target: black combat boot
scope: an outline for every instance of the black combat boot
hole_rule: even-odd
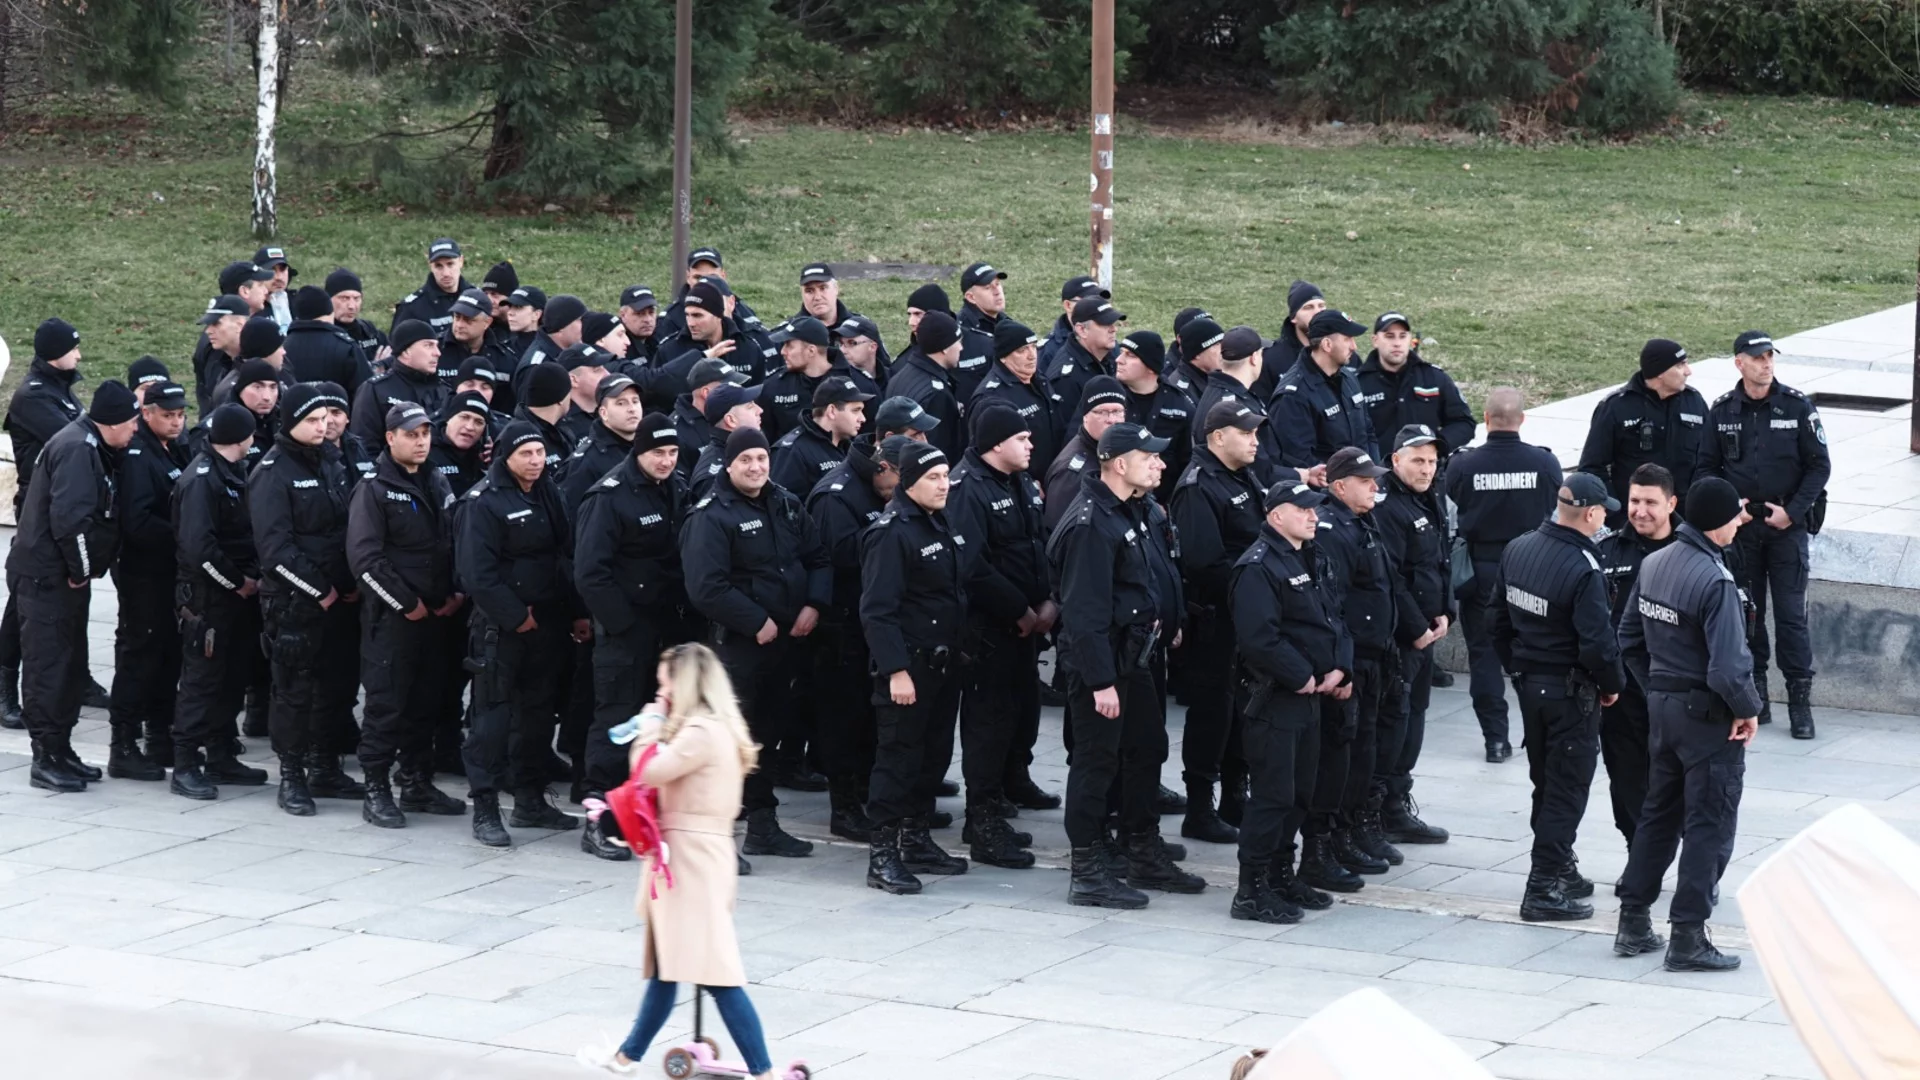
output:
[[[970,845],[976,843],[976,832],[974,821],[976,817],[998,817],[1006,827],[1006,834],[1018,848],[1030,848],[1033,841],[1030,833],[1016,829],[1006,822],[1007,815],[1000,812],[999,807],[991,804],[985,807],[969,809],[968,815],[962,826],[962,842]]]
[[[281,809],[292,816],[314,816],[317,809],[308,785],[304,757],[296,755],[284,755],[279,758],[280,781],[276,801]]]
[[[1146,894],[1127,885],[1110,872],[1100,846],[1072,848],[1069,903],[1073,905],[1123,909],[1145,908],[1150,900]]]
[[[943,777],[938,783],[936,789],[936,796],[949,798],[958,796],[961,792],[961,787],[957,782]]]
[[[88,780],[72,771],[42,740],[36,739],[32,741],[32,764],[30,770],[30,786],[59,793],[74,793],[86,791]]]
[[[1787,683],[1790,724],[1790,732],[1793,738],[1807,740],[1815,738],[1815,724],[1811,706],[1811,679],[1789,679]],[[1677,927],[1674,935],[1678,937]]]
[[[613,842],[607,831],[613,813],[609,809],[596,819],[588,819],[582,832],[580,847],[583,852],[608,861],[629,861],[634,857],[631,849],[623,844]]]
[[[1306,910],[1328,910],[1333,904],[1332,896],[1310,886],[1295,875],[1293,866],[1294,852],[1290,847],[1276,854],[1268,869],[1268,879],[1277,896]]]
[[[968,860],[947,853],[933,840],[925,817],[913,817],[905,820],[902,824],[899,845],[903,865],[909,873],[942,876],[964,875],[968,868]]]
[[[1771,704],[1769,695],[1768,676],[1766,671],[1756,669],[1753,674],[1753,679],[1761,704],[1757,719],[1758,724],[1764,725],[1772,723]]]
[[[1186,813],[1187,807],[1187,799],[1163,784],[1159,784],[1154,799],[1154,809],[1156,814],[1161,816]]]
[[[263,738],[269,736],[269,718],[270,694],[263,690],[250,689],[247,694],[242,724],[241,733],[250,738]]]
[[[922,889],[922,882],[903,866],[900,852],[901,826],[897,822],[874,826],[871,830],[869,865],[866,881],[868,886],[896,895],[918,894]]]
[[[1239,884],[1230,906],[1231,919],[1277,924],[1298,923],[1303,916],[1302,909],[1276,894],[1267,876],[1266,868],[1242,863],[1239,869]]]
[[[1230,763],[1223,768],[1218,816],[1224,822],[1238,829],[1241,825],[1248,796],[1249,777],[1244,765]]]
[[[246,765],[234,755],[227,739],[216,737],[217,746],[209,749],[205,757],[207,779],[214,784],[228,784],[244,786],[262,786],[268,782],[270,776],[265,770]]]
[[[102,770],[83,761],[72,745],[70,732],[47,743],[49,753],[69,772],[90,783],[97,782],[104,778]]]
[[[1569,900],[1583,900],[1592,897],[1595,891],[1594,883],[1579,872],[1577,860],[1572,860],[1560,871],[1559,878],[1562,892]]]
[[[1385,859],[1379,858],[1366,851],[1356,843],[1352,829],[1344,826],[1333,830],[1330,840],[1333,857],[1345,868],[1361,875],[1377,875],[1386,873],[1390,866]]]
[[[86,678],[86,685],[83,691],[82,702],[83,707],[104,710],[111,709],[111,700],[109,691],[98,682],[89,672]]]
[[[1512,748],[1510,742],[1506,739],[1488,739],[1485,744],[1485,760],[1489,763],[1498,764],[1504,762],[1512,757]]]
[[[364,769],[366,778],[362,812],[363,820],[377,827],[392,829],[404,828],[407,823],[404,815],[394,801],[390,782],[390,766],[372,766]]]
[[[865,815],[858,795],[857,782],[833,781],[829,787],[830,813],[829,830],[832,835],[858,842],[871,843],[872,822]]]
[[[1447,830],[1426,823],[1418,817],[1416,808],[1409,796],[1391,796],[1384,801],[1382,808],[1382,828],[1389,841],[1396,844],[1444,844],[1451,837]]]
[[[1217,844],[1237,843],[1239,830],[1226,822],[1216,813],[1213,798],[1214,778],[1199,773],[1183,773],[1183,779],[1187,792],[1187,810],[1179,833],[1184,837]]]
[[[1529,876],[1520,909],[1521,918],[1527,922],[1568,921],[1584,920],[1592,917],[1593,909],[1590,904],[1569,898],[1565,895],[1558,873],[1535,870]]]
[[[814,848],[811,843],[791,836],[780,827],[774,808],[766,807],[750,811],[747,816],[748,823],[743,847],[746,855],[768,855],[793,858],[809,856]]]
[[[511,838],[502,822],[498,793],[493,791],[472,793],[473,814],[472,819],[472,832],[475,839],[484,845],[492,847],[507,847],[511,845]]]
[[[171,717],[159,720],[149,720],[145,726],[144,755],[148,760],[163,768],[170,767],[175,758],[171,727]]]
[[[1127,871],[1127,848],[1125,836],[1109,826],[1103,832],[1102,838],[1096,846],[1099,850],[1109,873],[1117,878],[1123,878]]]
[[[990,812],[978,810],[969,813],[964,839],[969,845],[969,854],[974,861],[1003,868],[1018,869],[1031,868],[1035,862],[1034,854],[1019,845],[1011,828],[1004,819]]]
[[[1440,689],[1452,688],[1455,684],[1455,676],[1445,669],[1435,666],[1432,670],[1430,680],[1430,687]]]
[[[1019,808],[1030,810],[1050,810],[1059,808],[1063,803],[1060,795],[1047,792],[1041,789],[1027,776],[1005,786],[1005,796]]]
[[[12,730],[23,730],[24,726],[19,689],[19,672],[17,667],[9,668],[0,667],[0,728]]]
[[[1128,860],[1127,880],[1134,888],[1185,894],[1199,894],[1206,888],[1205,881],[1198,875],[1185,871],[1170,858],[1156,831],[1130,834],[1127,848]]]
[[[1667,943],[1652,930],[1649,905],[1641,904],[1622,904],[1619,915],[1618,928],[1613,948],[1616,956],[1629,957],[1658,950]]]
[[[355,780],[342,769],[340,756],[310,750],[306,758],[309,790],[315,798],[325,798],[362,800],[366,794],[365,786]]]
[[[395,777],[399,791],[397,803],[403,811],[438,816],[464,816],[468,810],[466,802],[439,790],[432,781],[432,772],[422,764],[408,765],[402,763]]]
[[[1331,835],[1324,834],[1315,836],[1303,836],[1302,853],[1298,874],[1299,880],[1312,887],[1333,892],[1348,893],[1359,891],[1365,884],[1361,877],[1343,865],[1334,855]]]
[[[1363,852],[1392,866],[1403,865],[1404,855],[1388,840],[1384,830],[1382,810],[1369,808],[1360,813],[1356,824],[1351,831],[1354,844]]]
[[[924,816],[925,824],[929,829],[938,830],[943,830],[952,826],[954,822],[954,817],[952,813],[947,811],[935,810]]]
[[[1704,923],[1687,923],[1673,922],[1671,926],[1672,939],[1663,964],[1666,970],[1676,972],[1721,972],[1735,970],[1741,965],[1740,957],[1723,953],[1714,946],[1709,937]]]
[[[217,787],[206,774],[200,751],[176,745],[174,754],[172,775],[168,786],[172,793],[187,798],[204,801],[217,799]]]
[[[116,779],[156,782],[166,779],[165,768],[149,760],[141,753],[137,738],[133,735],[116,731],[111,740],[106,775]]]
[[[579,827],[579,819],[560,810],[551,800],[551,796],[544,787],[526,787],[515,792],[514,805],[509,821],[510,826],[538,828],[560,831],[568,831]]]

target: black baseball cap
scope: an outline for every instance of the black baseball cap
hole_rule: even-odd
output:
[[[221,295],[210,300],[206,311],[197,322],[203,326],[210,325],[230,315],[237,315],[244,318],[250,316],[250,310],[245,301],[236,295]]]
[[[868,338],[876,341],[880,340],[880,334],[876,324],[864,316],[856,314],[850,314],[832,329],[833,336],[840,339],[861,338]]]
[[[1093,322],[1106,326],[1113,325],[1126,319],[1125,314],[1116,309],[1107,299],[1097,296],[1082,298],[1075,304],[1069,320],[1075,324]]]
[[[253,263],[269,269],[276,265],[283,265],[287,267],[290,280],[299,273],[289,262],[284,248],[277,246],[263,246],[254,254]]]
[[[912,430],[924,433],[931,431],[939,425],[940,420],[928,412],[912,399],[904,396],[894,396],[884,400],[875,414],[875,424],[878,430],[894,432]]]
[[[635,382],[631,377],[622,373],[614,372],[603,376],[597,385],[595,392],[597,405],[605,403],[608,399],[617,395],[623,391],[635,387]]]
[[[421,405],[412,401],[393,404],[388,410],[385,417],[385,429],[390,432],[397,430],[410,431],[431,423],[429,412]]]
[[[1407,424],[1400,428],[1393,439],[1392,452],[1396,453],[1407,447],[1436,444],[1439,440],[1430,426],[1423,424]]]
[[[1234,361],[1248,358],[1261,351],[1264,343],[1258,331],[1249,326],[1236,326],[1223,335],[1220,343],[1222,359],[1226,361]]]
[[[1610,511],[1618,511],[1622,506],[1609,492],[1604,482],[1590,473],[1576,472],[1565,477],[1562,486],[1566,493],[1558,497],[1561,504],[1580,508],[1601,506]]]
[[[1061,301],[1075,300],[1098,296],[1105,299],[1111,299],[1111,292],[1100,286],[1096,279],[1084,274],[1067,279],[1061,290]]]
[[[1263,504],[1263,510],[1270,511],[1278,505],[1287,504],[1308,508],[1316,507],[1327,500],[1326,494],[1298,481],[1275,483],[1267,491]]]
[[[748,374],[719,359],[709,357],[702,359],[694,364],[687,377],[690,392],[715,383],[727,382],[733,385],[742,385],[748,381]]]
[[[863,393],[850,377],[838,375],[824,378],[814,392],[811,401],[812,407],[817,409],[832,405],[871,401],[874,395]]]
[[[1397,311],[1389,311],[1378,316],[1373,327],[1373,332],[1377,334],[1396,323],[1407,329],[1410,334],[1413,329],[1407,315]]]
[[[634,285],[624,289],[620,297],[619,306],[631,309],[637,312],[657,307],[657,300],[652,290],[644,285]]]
[[[1375,463],[1369,454],[1357,447],[1345,447],[1335,452],[1326,462],[1326,479],[1329,484],[1338,479],[1357,477],[1367,477],[1377,479],[1391,471]]]
[[[818,320],[808,316],[801,316],[787,321],[774,329],[768,339],[778,346],[791,341],[799,341],[827,349],[831,344],[831,336],[825,325]]]
[[[236,294],[239,287],[245,283],[271,281],[274,275],[272,271],[253,262],[244,260],[228,264],[219,275],[219,286],[222,294]]]
[[[1153,454],[1163,453],[1171,444],[1170,439],[1154,437],[1144,426],[1128,422],[1119,422],[1108,427],[1098,441],[1098,456],[1100,460],[1107,461],[1133,451],[1140,451]]]
[[[1308,325],[1307,334],[1310,341],[1316,342],[1332,334],[1355,336],[1365,333],[1367,328],[1351,319],[1339,310],[1328,308],[1315,314]]]
[[[1739,334],[1734,344],[1734,353],[1743,355],[1756,356],[1777,351],[1777,347],[1771,335],[1763,331],[1750,330]]]
[[[1230,427],[1237,428],[1243,431],[1254,431],[1267,419],[1264,413],[1242,402],[1231,400],[1221,400],[1210,409],[1203,422],[1203,434],[1210,434],[1215,431]]]
[[[709,263],[717,268],[725,266],[720,254],[717,250],[709,247],[695,248],[689,253],[687,264],[689,270],[701,262]]]
[[[460,247],[453,239],[443,237],[432,241],[427,250],[427,258],[429,262],[441,259],[460,258],[462,254]]]
[[[822,263],[811,263],[802,268],[800,279],[800,284],[804,285],[810,283],[832,281],[836,280],[836,276],[828,264]]]
[[[615,357],[609,352],[594,345],[583,342],[563,349],[554,361],[570,372],[585,367],[594,367],[605,368]]]
[[[748,403],[757,401],[761,390],[761,386],[747,387],[730,384],[721,385],[712,391],[703,407],[703,413],[710,424],[718,424],[732,408]]]
[[[511,292],[502,302],[505,306],[530,307],[537,310],[545,310],[547,298],[543,290],[533,286],[520,286]]]
[[[459,297],[449,308],[451,313],[471,317],[491,316],[493,312],[493,303],[484,292],[475,287],[462,292]]]
[[[963,291],[979,285],[983,285],[994,280],[1003,280],[1007,278],[1006,272],[998,270],[988,263],[980,262],[968,266],[961,275],[960,283]]]

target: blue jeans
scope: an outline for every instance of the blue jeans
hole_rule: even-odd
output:
[[[772,1067],[760,1021],[743,987],[706,987],[731,1037],[742,1053],[750,1074],[756,1076],[769,1071]],[[667,1020],[675,1003],[677,984],[655,978],[649,983],[632,1030],[620,1049],[621,1054],[633,1061],[640,1061]]]

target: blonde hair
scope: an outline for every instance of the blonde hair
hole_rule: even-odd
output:
[[[661,658],[667,669],[666,689],[671,699],[670,714],[660,727],[657,741],[670,742],[690,716],[703,716],[714,721],[731,735],[738,749],[743,772],[755,771],[760,748],[752,739],[725,668],[710,648],[698,643],[686,643],[666,650]]]

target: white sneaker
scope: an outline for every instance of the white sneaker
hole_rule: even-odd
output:
[[[637,1074],[639,1062],[620,1062],[619,1057],[619,1045],[608,1042],[598,1045],[591,1045],[583,1047],[576,1052],[576,1060],[584,1066],[616,1075],[628,1076]]]

